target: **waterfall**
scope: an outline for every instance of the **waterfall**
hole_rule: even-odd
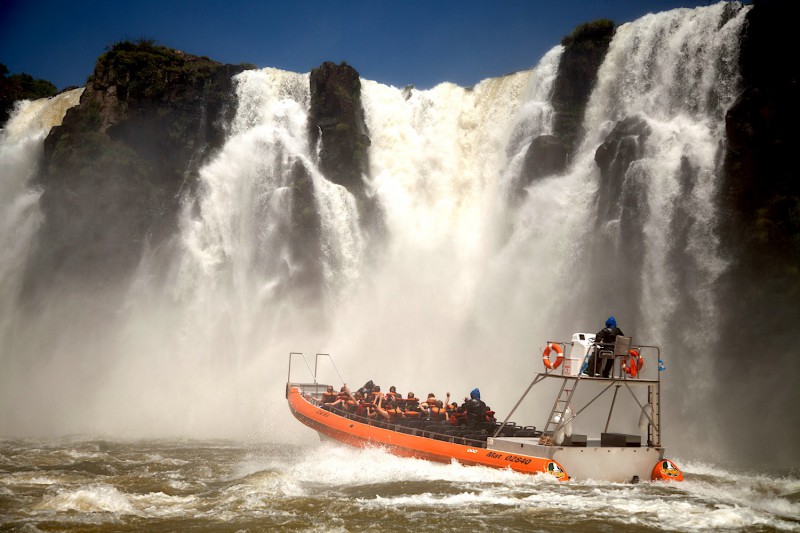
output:
[[[0,134],[0,216],[0,306],[0,340],[0,348],[4,347],[5,357],[0,358],[5,363],[12,363],[9,352],[14,330],[13,323],[16,318],[15,310],[31,243],[41,223],[41,214],[37,204],[42,191],[32,183],[42,151],[43,140],[52,127],[60,125],[68,108],[77,105],[83,89],[75,89],[50,98],[33,101],[20,101]]]
[[[645,17],[618,28],[602,66],[587,109],[584,129],[587,133],[576,166],[589,165],[597,147],[615,130],[624,134],[604,177],[595,169],[588,181],[595,190],[592,216],[581,263],[595,273],[584,277],[580,295],[594,314],[598,330],[603,316],[613,313],[623,317],[622,328],[636,340],[660,345],[671,370],[667,387],[676,406],[673,416],[688,428],[696,419],[696,406],[707,400],[717,362],[713,350],[719,335],[719,317],[714,286],[727,264],[719,249],[717,230],[720,224],[717,202],[721,158],[725,140],[725,113],[737,97],[739,36],[748,9],[735,4],[722,3],[704,8],[682,9]],[[715,429],[705,419],[697,440],[708,439]]]
[[[0,326],[11,316],[11,310],[17,298],[30,244],[39,226],[41,216],[38,210],[38,201],[41,191],[32,186],[31,180],[35,174],[42,149],[42,141],[51,128],[60,124],[68,108],[77,105],[83,89],[76,89],[51,98],[19,102],[7,124],[0,134],[0,167],[3,177],[0,181],[0,249],[4,250],[0,258],[0,305],[9,306],[0,310]],[[5,337],[4,328],[0,328],[0,337]]]
[[[703,397],[714,358],[694,358],[693,346],[712,345],[718,333],[714,284],[727,265],[716,240],[718,164],[724,145],[724,113],[736,97],[739,36],[747,8],[724,3],[651,15],[617,28],[586,110],[582,139],[565,173],[525,183],[522,176],[524,156],[535,137],[553,133],[552,90],[563,48],[555,46],[534,69],[485,80],[470,89],[444,83],[429,90],[401,89],[362,79],[362,100],[370,141],[370,176],[364,176],[368,196],[379,204],[387,231],[379,237],[365,230],[353,195],[321,174],[308,134],[309,76],[269,68],[246,71],[236,76],[236,111],[222,148],[200,170],[196,183],[186,190],[178,228],[171,240],[146,249],[121,307],[103,326],[105,341],[92,344],[78,317],[45,334],[72,339],[36,357],[51,368],[49,378],[23,388],[10,382],[36,375],[35,365],[25,363],[26,346],[17,354],[4,353],[3,402],[22,404],[19,416],[0,418],[5,431],[104,431],[116,434],[253,434],[266,429],[279,438],[294,438],[282,395],[288,351],[331,352],[345,378],[419,388],[418,395],[451,387],[455,398],[478,385],[498,412],[506,411],[540,365],[538,348],[548,340],[565,339],[575,331],[598,331],[608,313],[616,315],[623,330],[637,341],[663,345],[673,382],[690,383],[691,395],[673,391],[669,400],[685,399],[674,419]],[[0,327],[17,319],[16,299],[28,247],[36,232],[38,192],[29,188],[44,134],[55,120],[33,127],[34,106],[56,104],[23,103],[4,132],[0,157],[4,168],[0,209]],[[296,194],[308,185],[318,217],[321,292],[301,297],[311,240],[298,233]],[[47,410],[57,399],[74,413],[62,418]],[[594,157],[600,147],[607,166],[599,169]],[[65,383],[58,398],[50,390],[54,382]],[[31,322],[31,332],[47,329]],[[81,91],[68,96],[73,106]]]
[[[438,376],[452,374],[453,359],[443,355],[462,350],[466,332],[476,319],[476,296],[495,281],[486,276],[505,233],[505,202],[508,183],[517,176],[507,170],[518,163],[534,136],[550,132],[552,109],[549,100],[562,47],[558,47],[546,55],[535,69],[483,81],[470,90],[445,83],[427,91],[402,90],[365,80],[361,87],[370,137],[371,185],[385,212],[388,234],[385,254],[367,274],[363,289],[342,310],[341,330],[335,332],[330,342],[346,354],[374,353],[359,365],[376,371],[389,360],[399,381],[432,389],[440,385]],[[470,358],[477,352],[465,348],[461,357]],[[355,331],[348,324],[360,324]],[[418,372],[421,364],[427,371]]]

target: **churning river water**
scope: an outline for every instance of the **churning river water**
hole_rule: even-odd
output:
[[[79,437],[54,440],[0,440],[0,531],[361,531],[378,529],[396,531],[697,531],[703,530],[746,531],[800,531],[800,477],[797,472],[736,472],[676,459],[688,478],[684,483],[642,483],[635,485],[585,481],[560,483],[545,475],[529,476],[508,471],[397,458],[378,449],[358,450],[331,443],[307,446],[221,441],[189,441],[175,440],[121,441]]]

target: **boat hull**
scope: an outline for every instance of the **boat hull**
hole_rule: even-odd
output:
[[[538,443],[538,439],[518,438],[489,438],[488,448],[506,451],[519,451],[527,454],[545,457],[556,461],[567,469],[573,479],[590,479],[624,483],[639,480],[671,479],[666,477],[657,477],[653,474],[654,466],[664,459],[664,447],[604,447],[598,442],[589,442],[588,447],[552,446],[545,446]]]
[[[324,436],[355,447],[381,447],[393,454],[404,457],[410,457],[445,463],[449,463],[454,460],[465,465],[499,468],[509,468],[515,471],[532,474],[545,473],[553,475],[560,480],[568,480],[569,477],[558,461],[550,458],[490,449],[449,442],[403,433],[358,422],[320,408],[304,397],[298,387],[291,387],[288,396],[289,407],[293,415],[301,422]]]

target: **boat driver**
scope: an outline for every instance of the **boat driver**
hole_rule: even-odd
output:
[[[605,327],[596,334],[594,342],[595,344],[592,354],[589,359],[587,367],[584,372],[587,376],[596,377],[600,374],[605,378],[611,377],[610,376],[614,363],[613,357],[604,361],[598,361],[599,357],[599,351],[609,349],[613,350],[617,335],[624,335],[621,329],[617,325],[616,320],[614,316],[609,316],[605,323]],[[603,368],[598,368],[601,364]]]

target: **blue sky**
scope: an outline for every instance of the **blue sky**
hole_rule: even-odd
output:
[[[554,0],[505,0],[485,1],[463,0],[414,0],[394,1],[360,0],[257,1],[117,0],[0,0],[0,62],[7,65],[11,73],[25,72],[51,81],[59,88],[84,84],[98,56],[112,43],[126,39],[148,38],[167,46],[227,63],[249,63],[305,73],[324,61],[347,61],[365,78],[400,87],[411,84],[424,89],[446,80],[467,87],[483,79],[531,67],[578,24],[600,18],[609,18],[621,24],[646,14],[675,8],[709,5],[709,0]]]

